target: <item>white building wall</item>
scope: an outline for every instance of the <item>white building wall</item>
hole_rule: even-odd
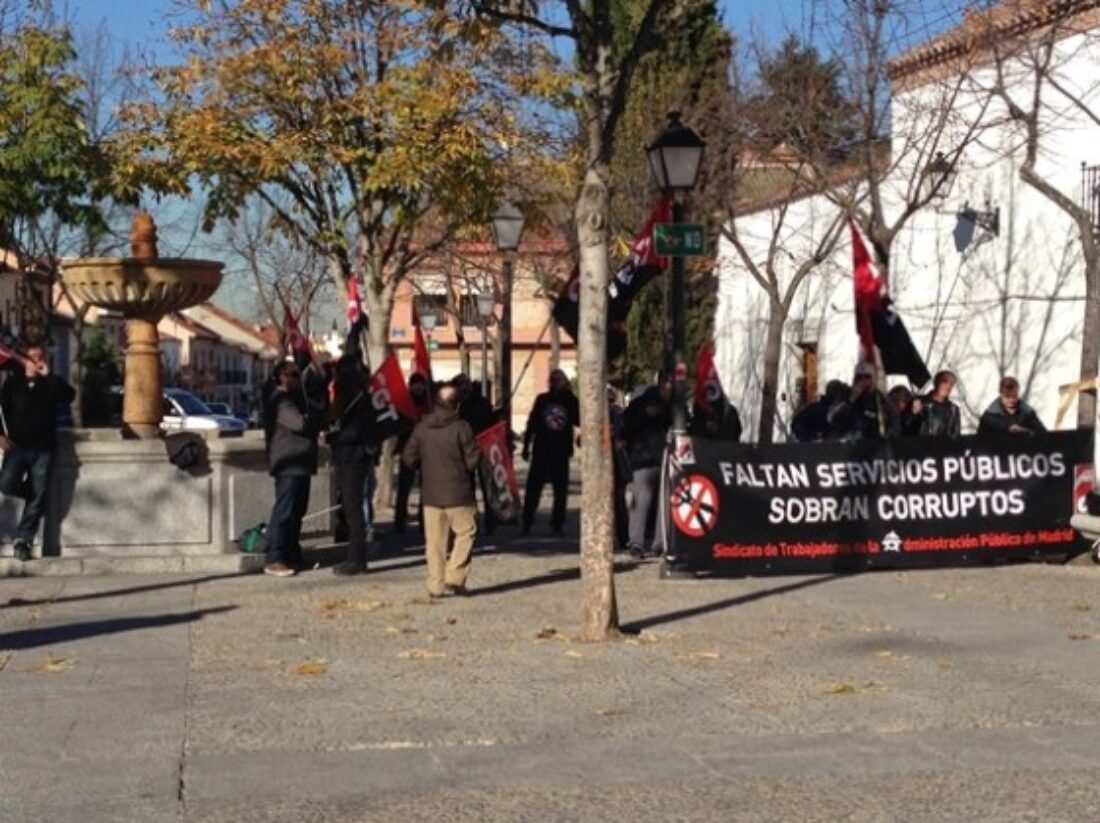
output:
[[[947,87],[953,97],[954,120],[940,144],[948,154],[965,139],[967,145],[958,163],[959,175],[942,209],[925,208],[908,220],[893,246],[889,285],[897,308],[932,372],[948,367],[959,374],[958,400],[964,411],[964,428],[973,429],[982,411],[995,396],[1001,375],[1014,374],[1047,426],[1053,428],[1060,400],[1059,386],[1078,381],[1083,305],[1083,270],[1076,230],[1066,215],[1019,179],[1024,146],[1019,128],[1006,122],[1003,102],[984,103],[992,69],[986,69],[961,82],[957,79],[897,94],[893,110],[896,169],[887,190],[887,215],[893,220],[906,202],[906,189],[920,177],[913,170],[929,159],[915,148],[921,141],[905,135],[928,135],[927,119],[935,116]],[[819,322],[819,388],[830,379],[850,380],[857,350],[852,304],[850,243],[846,232],[828,262],[802,286],[785,333],[777,435],[783,437],[794,410],[798,325]],[[724,238],[718,251],[719,305],[716,322],[718,363],[725,384],[746,422],[747,439],[757,437],[767,300]],[[1044,112],[1044,145],[1039,164],[1040,173],[1078,203],[1082,190],[1081,164],[1100,165],[1100,127],[1069,106],[1057,105]],[[1100,43],[1079,36],[1059,43],[1058,80],[1077,90],[1100,114]],[[821,196],[791,205],[780,245],[788,258],[786,272],[810,253],[812,236],[823,231],[835,209]],[[738,217],[739,230],[762,262],[778,213],[773,210]],[[1001,209],[1000,237],[994,237],[956,215],[965,206],[984,211],[988,206]],[[1019,64],[1009,68],[1010,86],[1026,106],[1030,75]],[[1061,428],[1075,426],[1075,404],[1066,416]]]

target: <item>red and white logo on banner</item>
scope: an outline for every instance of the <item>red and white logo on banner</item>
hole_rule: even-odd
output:
[[[691,475],[680,482],[672,494],[671,503],[671,515],[674,523],[679,530],[688,537],[698,538],[703,536],[714,528],[717,523],[719,514],[719,500],[717,488],[710,479],[702,475]]]
[[[1073,510],[1074,514],[1087,514],[1087,496],[1095,487],[1095,471],[1093,465],[1075,465],[1074,470]]]

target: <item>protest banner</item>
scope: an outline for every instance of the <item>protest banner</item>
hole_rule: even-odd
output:
[[[502,421],[486,429],[475,437],[482,453],[479,469],[485,482],[483,488],[488,489],[489,499],[488,504],[501,521],[507,523],[515,522],[520,512],[519,491],[511,453],[508,446],[508,430],[506,424]]]
[[[1027,436],[976,436],[953,439],[929,438],[752,446],[696,438],[672,461],[666,522],[669,535],[669,554],[694,570],[731,574],[808,573],[966,564],[1011,558],[1079,553],[1088,549],[1069,526],[1070,517],[1079,510],[1088,489],[1082,478],[1093,476],[1089,432],[1076,431]]]

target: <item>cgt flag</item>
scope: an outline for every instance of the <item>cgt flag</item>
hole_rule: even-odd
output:
[[[430,355],[423,332],[418,314],[414,308],[412,317],[414,328],[414,356],[412,373],[422,375],[430,387],[433,382]]]
[[[695,383],[694,406],[708,412],[712,411],[714,404],[721,402],[725,396],[714,361],[712,347],[708,344],[704,344],[700,349],[697,360]]]
[[[647,223],[634,240],[627,260],[615,275],[608,287],[608,360],[614,360],[625,350],[627,341],[625,323],[634,299],[643,287],[667,266],[667,259],[656,254],[654,235],[654,226],[658,223],[668,222],[671,218],[671,196],[662,196],[655,206]],[[560,293],[553,310],[554,319],[574,340],[578,340],[580,273],[577,265]]]
[[[402,417],[412,420],[418,419],[418,413],[410,395],[396,355],[391,353],[371,378],[368,385],[370,404],[374,414],[373,436],[376,443],[380,443],[398,434]]]
[[[508,445],[508,433],[506,423],[501,421],[481,432],[475,437],[482,454],[479,469],[488,491],[488,504],[501,521],[507,523],[515,522],[519,514],[519,491],[511,454]]]
[[[317,358],[308,339],[301,331],[297,318],[291,311],[284,298],[280,297],[284,310],[283,334],[285,339],[289,354],[303,372],[312,366],[319,367]]]
[[[931,380],[930,372],[915,347],[900,317],[893,309],[886,282],[875,265],[869,245],[855,222],[850,219],[853,253],[856,326],[860,341],[860,357],[863,362],[880,363],[886,374],[903,374],[916,387],[922,387]]]

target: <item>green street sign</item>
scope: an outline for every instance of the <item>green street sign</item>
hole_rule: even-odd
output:
[[[654,225],[654,235],[657,254],[663,256],[685,257],[692,256],[701,256],[705,255],[706,245],[705,229],[704,224],[668,223]]]
[[[427,342],[427,347],[429,351],[437,351],[439,348],[439,343],[433,339],[429,339]]]

